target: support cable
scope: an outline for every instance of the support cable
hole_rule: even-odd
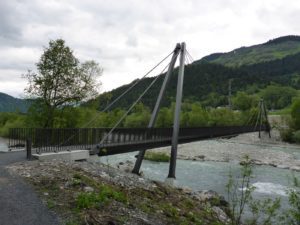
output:
[[[101,112],[105,112],[109,109],[118,101],[124,96],[132,89],[137,85],[146,77],[159,66],[166,60],[174,53],[174,50],[171,52],[160,61],[153,67],[142,77],[135,82],[127,89],[120,95],[108,105],[102,110],[98,111]],[[83,127],[85,127],[89,125],[97,119],[99,115],[96,115],[96,116],[82,126]],[[67,143],[77,134],[74,134],[65,141],[59,144],[58,146],[62,146],[62,145]],[[79,130],[78,133],[80,132]]]
[[[255,111],[251,113],[246,123],[244,124],[247,125],[252,125],[252,123],[251,123],[253,120],[255,116],[256,112],[257,111]]]
[[[99,112],[104,112],[111,108],[111,107],[125,95],[138,84],[146,77],[155,69],[165,61],[174,51],[173,51],[170,53],[157,64],[146,73],[143,77],[139,79],[134,83],[120,95],[107,106],[102,110]],[[97,116],[91,120],[82,127],[84,127],[92,123],[97,117]]]
[[[258,112],[257,119],[255,124],[254,131],[256,130],[260,116],[260,112],[261,114],[260,109],[260,104],[261,104],[259,101]]]
[[[157,64],[150,70],[141,78],[138,80],[131,86],[125,91],[117,98],[111,103],[102,110],[102,112],[105,112],[107,110],[116,102],[121,98],[134,87],[143,79],[146,77],[155,69],[161,64],[172,54],[173,54],[174,51],[173,51],[170,53],[162,60]]]
[[[192,63],[190,59],[186,54],[185,56],[185,64],[188,65]]]
[[[159,77],[159,75],[150,83],[150,84],[144,91],[131,106],[123,115],[118,121],[104,137],[100,142],[98,145],[101,145],[118,126],[123,120],[130,112],[135,106],[142,98],[154,84],[158,79]],[[163,73],[168,67],[170,63],[162,70],[162,72],[160,74],[164,74]]]
[[[190,61],[194,62],[194,60],[192,56],[191,55],[188,50],[186,50],[187,56],[192,60]]]

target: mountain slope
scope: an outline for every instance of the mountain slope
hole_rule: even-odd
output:
[[[0,112],[17,112],[15,111],[23,112],[23,113],[27,111],[29,106],[29,104],[26,100],[22,99],[15,98],[9,95],[0,92]]]
[[[289,35],[291,36],[285,36],[274,39],[262,44],[252,46],[248,47],[243,47],[239,48],[227,53],[215,53],[204,57],[199,61],[204,61],[214,63],[216,63],[232,67],[238,67],[244,65],[248,65],[280,59],[290,55],[296,54],[300,52],[300,36]]]
[[[224,57],[217,54],[206,57],[206,60],[199,60],[185,67],[185,73],[183,95],[183,100],[198,101],[205,105],[214,107],[227,104],[228,84],[229,80],[232,79],[232,93],[234,94],[238,91],[244,91],[252,87],[256,90],[263,88],[272,83],[275,83],[300,89],[300,52],[295,54],[290,54],[283,57],[278,57],[272,60],[263,61],[258,60],[251,64],[246,64],[239,67],[231,67],[213,62],[219,57]],[[116,107],[128,108],[155,78],[145,78],[132,90],[116,104]],[[99,109],[103,109],[108,103],[115,99],[132,84],[128,84],[115,89],[109,92],[102,94],[96,99],[86,104],[91,105]],[[248,48],[255,48],[257,52],[261,52],[260,48],[266,49],[265,46],[273,45],[288,46],[291,42],[296,42],[300,44],[300,37],[290,36],[278,38],[261,45],[252,46]],[[157,82],[142,99],[143,104],[152,108],[154,106],[164,75],[161,75]],[[176,87],[177,83],[177,75],[178,69],[175,69],[163,103],[165,107],[175,100]],[[288,54],[287,48],[277,49],[277,56]],[[232,62],[228,60],[232,65],[237,61],[234,57]]]

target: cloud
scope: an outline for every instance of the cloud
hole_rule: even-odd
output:
[[[299,30],[298,23],[300,4],[297,0],[291,0],[288,5],[285,0],[218,0],[210,1],[188,0],[155,0],[151,1],[129,0],[120,1],[92,0],[47,0],[12,0],[8,1],[0,1],[0,11],[1,15],[0,26],[0,91],[15,95],[21,94],[26,84],[24,80],[19,77],[29,69],[35,69],[35,64],[39,59],[43,49],[51,39],[63,38],[70,47],[74,50],[74,54],[82,61],[93,59],[100,63],[104,70],[102,81],[103,85],[102,90],[109,90],[140,77],[175,47],[176,42],[186,41],[189,52],[197,59],[214,52],[230,51],[234,48],[260,43],[282,35],[297,34]]]

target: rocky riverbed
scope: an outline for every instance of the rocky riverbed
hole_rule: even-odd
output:
[[[278,132],[274,130],[271,135],[271,139],[266,133],[262,132],[262,137],[258,139],[258,133],[252,133],[242,134],[232,138],[226,138],[211,140],[207,140],[178,145],[178,159],[201,161],[217,161],[219,162],[242,161],[245,155],[248,155],[254,164],[259,165],[268,165],[280,168],[300,171],[300,145],[293,145],[281,142]],[[163,152],[170,155],[170,147],[165,147],[163,148],[158,148],[150,151],[157,152]]]

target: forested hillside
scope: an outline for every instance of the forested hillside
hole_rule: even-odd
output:
[[[228,105],[228,86],[229,80],[232,80],[232,91],[233,95],[239,91],[243,91],[251,94],[256,93],[272,84],[276,84],[282,86],[286,86],[300,90],[300,53],[292,55],[289,55],[280,59],[243,66],[236,68],[228,67],[223,65],[201,61],[186,66],[185,73],[183,96],[184,101],[197,101],[202,103],[202,105],[214,107]],[[96,108],[104,108],[107,103],[114,99],[127,89],[132,84],[128,84],[101,95],[87,105],[92,105]],[[128,107],[149,84],[155,78],[147,78],[142,81],[118,103],[118,107]],[[153,107],[161,85],[164,75],[162,75],[157,82],[145,96],[142,101],[146,106]],[[165,106],[170,104],[175,99],[175,95],[177,78],[177,68],[172,77],[170,85],[168,89],[164,103]]]
[[[300,52],[300,37],[291,35],[277,38],[269,41],[263,44],[256,45],[248,47],[242,47],[234,50],[227,53],[215,53],[202,58],[200,61],[204,61],[209,62],[216,63],[232,67],[238,67],[244,65],[248,65],[280,59],[290,55],[296,54]]]
[[[29,102],[23,99],[19,99],[0,92],[0,112],[17,112],[15,111],[23,112],[27,112],[29,105],[30,105]]]

